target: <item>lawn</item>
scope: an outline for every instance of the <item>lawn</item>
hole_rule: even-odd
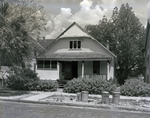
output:
[[[22,95],[25,94],[29,94],[29,91],[25,91],[17,90],[13,90],[5,88],[0,88],[0,97],[14,96]]]

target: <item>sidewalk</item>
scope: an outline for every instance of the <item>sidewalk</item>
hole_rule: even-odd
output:
[[[54,95],[63,95],[74,96],[78,96],[75,94],[67,93],[63,93],[61,89],[57,90],[59,91],[53,92],[42,92],[32,91],[28,94],[26,94],[18,96],[2,97],[0,97],[0,100],[5,101],[15,101],[19,102],[36,103],[44,104],[61,105],[75,106],[88,107],[101,108],[108,109],[112,109],[113,106],[113,110],[115,108],[127,110],[140,111],[148,111],[149,113],[150,109],[150,106],[149,106],[146,108],[137,108],[131,107],[133,108],[128,107],[127,105],[122,107],[122,106],[117,105],[113,105],[107,104],[109,105],[103,104],[90,104],[86,102],[51,102],[46,100],[47,97]],[[120,100],[133,100],[137,101],[144,100],[150,102],[150,97],[132,97],[124,96],[120,96]],[[89,94],[89,97],[101,99],[101,95],[95,95]],[[112,98],[112,95],[110,95],[110,98]]]

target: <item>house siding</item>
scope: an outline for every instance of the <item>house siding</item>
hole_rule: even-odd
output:
[[[55,70],[39,70],[35,71],[37,72],[39,77],[40,77],[41,80],[55,80],[59,79],[58,70],[57,69]]]
[[[69,52],[99,52],[104,55],[112,57],[110,56],[113,56],[96,42],[96,41],[89,38],[83,38],[83,40],[81,42],[81,49],[69,49],[69,45],[70,41],[77,41],[81,39],[79,38],[73,38],[68,39],[59,39],[54,46],[52,46],[48,52],[47,51],[45,55],[48,55],[54,53]]]

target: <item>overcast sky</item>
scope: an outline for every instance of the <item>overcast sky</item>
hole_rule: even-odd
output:
[[[123,4],[129,3],[130,7],[132,7],[135,14],[140,20],[140,21],[143,25],[144,26],[148,17],[150,18],[150,0],[41,0],[41,3],[45,10],[49,21],[47,25],[47,26],[49,29],[50,30],[46,33],[43,33],[44,36],[46,36],[46,38],[51,39],[55,38],[71,24],[75,21],[76,22],[83,27],[86,25],[91,24],[97,24],[100,19],[105,15],[109,19],[112,14],[113,8],[117,6],[119,9],[122,3]]]

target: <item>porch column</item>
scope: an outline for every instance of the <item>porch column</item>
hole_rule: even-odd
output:
[[[82,78],[84,78],[84,61],[82,61]]]
[[[110,74],[109,70],[110,66],[110,62],[108,60],[107,63],[107,80],[111,79],[110,78]]]
[[[60,74],[59,76],[60,70],[60,64],[58,60],[57,63],[57,71],[58,79],[60,79]]]

